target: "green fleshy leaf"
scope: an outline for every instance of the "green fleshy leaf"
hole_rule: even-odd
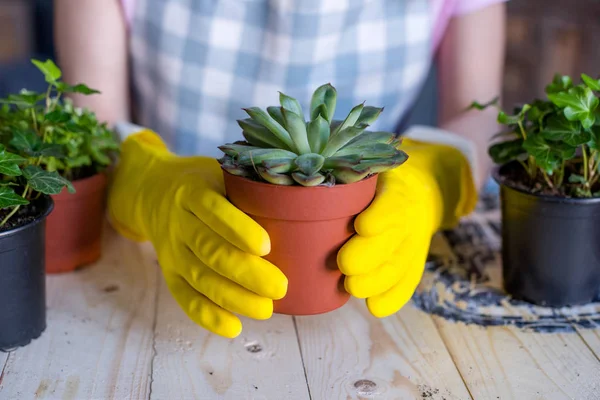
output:
[[[351,126],[344,129],[334,136],[330,137],[330,139],[321,153],[325,157],[329,157],[334,155],[340,149],[351,140],[362,133],[365,129]]]
[[[347,128],[354,126],[358,119],[364,107],[364,104],[359,104],[353,108],[342,123],[338,126],[335,129],[331,134],[331,137],[333,137]],[[364,130],[367,127],[357,127]]]
[[[320,113],[330,124],[335,114],[337,95],[336,89],[332,85],[328,83],[317,88],[313,94],[311,99],[310,110],[310,116],[311,120],[315,120]],[[323,114],[323,107],[326,112],[326,115]]]
[[[330,128],[329,124],[323,116],[319,115],[313,121],[309,122],[307,129],[308,140],[310,145],[311,150],[315,153],[319,153],[323,150],[329,139],[330,132]]]
[[[381,108],[369,106],[364,106],[357,120],[354,125],[360,127],[365,127],[370,125],[376,121],[380,114],[384,111],[383,107]]]
[[[245,166],[257,165],[262,163],[263,161],[267,160],[290,159],[294,159],[298,157],[298,155],[292,152],[286,150],[280,149],[258,149],[254,150],[249,150],[244,152],[240,154],[237,160],[238,163]]]
[[[37,166],[29,165],[23,169],[23,175],[27,180],[30,187],[34,190],[41,193],[51,195],[60,193],[65,186],[69,192],[74,194],[75,190],[71,182],[62,177],[55,171],[52,172],[46,171]]]
[[[0,209],[4,209],[21,205],[26,205],[30,203],[27,200],[15,193],[11,187],[7,186],[0,186]]]
[[[368,168],[358,171],[353,168],[339,168],[332,171],[332,173],[336,180],[336,182],[347,184],[357,182],[363,179],[371,173],[371,172]]]
[[[292,175],[293,180],[303,186],[310,187],[319,185],[325,181],[325,176],[316,172],[314,175],[307,175],[300,172],[293,172]]]
[[[366,131],[359,136],[353,139],[341,149],[346,149],[350,147],[361,146],[367,144],[383,143],[388,144],[392,143],[396,135],[395,133],[379,131]]]
[[[235,158],[236,157],[245,152],[251,150],[259,150],[262,148],[261,147],[245,145],[235,144],[227,144],[217,147],[225,154]]]
[[[294,181],[289,175],[283,174],[274,173],[269,171],[262,167],[257,167],[257,170],[262,179],[272,184],[287,186],[293,185]]]
[[[306,154],[311,152],[311,148],[308,141],[307,130],[306,123],[302,117],[282,107],[282,114],[286,123],[287,130],[292,139],[295,147],[298,150],[298,154]]]
[[[358,144],[354,146],[343,147],[334,154],[337,156],[345,156],[355,154],[360,155],[363,159],[386,158],[395,155],[397,152],[397,148],[391,144],[381,143],[374,143],[370,144],[365,143],[361,144]]]
[[[359,154],[353,154],[352,155],[342,156],[336,156],[327,158],[324,162],[323,169],[327,170],[328,169],[335,169],[344,167],[345,168],[351,168],[357,165],[361,162],[362,158]]]
[[[279,91],[279,97],[280,103],[282,108],[303,118],[303,112],[300,103],[296,99],[286,95]]]
[[[242,128],[244,137],[251,145],[266,148],[286,148],[286,145],[266,128],[249,118],[248,119],[238,120],[238,125]]]
[[[262,165],[267,171],[274,173],[287,173],[291,171],[296,167],[294,163],[294,159],[288,158],[290,159],[273,159],[263,160]]]
[[[310,153],[308,154],[304,154],[296,158],[294,162],[297,167],[301,172],[307,176],[311,176],[317,173],[324,165],[325,159],[322,155],[314,153]]]
[[[272,106],[268,106],[267,109],[268,114],[283,127],[285,128],[286,127],[284,119],[281,111],[281,107]]]
[[[286,150],[296,151],[297,150],[288,131],[272,117],[268,113],[257,107],[253,107],[244,109],[253,120],[260,124],[264,126],[276,136],[280,140],[286,145]]]

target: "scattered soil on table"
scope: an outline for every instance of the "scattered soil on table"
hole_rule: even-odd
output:
[[[21,206],[17,212],[10,218],[4,226],[0,227],[0,232],[7,231],[27,224],[32,222],[46,211],[45,206],[45,200],[40,197],[39,199],[31,201],[31,203],[25,206]],[[9,208],[11,209],[0,210],[0,221],[2,221],[14,208]]]

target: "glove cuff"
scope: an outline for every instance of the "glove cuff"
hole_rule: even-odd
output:
[[[121,145],[120,159],[114,171],[109,189],[108,204],[108,217],[111,224],[121,235],[131,240],[140,242],[148,239],[148,234],[144,222],[145,204],[146,197],[144,189],[147,185],[152,185],[148,178],[155,175],[156,166],[167,158],[172,156],[167,147],[158,134],[150,130],[143,128],[139,131],[128,135],[123,141]]]
[[[454,228],[459,222],[461,218],[469,214],[475,209],[477,198],[474,169],[476,158],[476,153],[471,143],[457,136],[438,129],[424,128],[412,128],[404,138],[400,148],[410,156],[405,164],[413,166],[414,172],[418,173],[423,183],[429,187],[435,186],[435,189],[430,188],[432,205],[439,210],[439,222],[434,230]],[[402,173],[403,167],[399,167],[397,173]]]

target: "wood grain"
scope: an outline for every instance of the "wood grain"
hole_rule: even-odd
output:
[[[600,327],[594,329],[582,329],[576,328],[581,337],[600,362]]]
[[[561,399],[596,400],[600,391],[600,362],[576,333],[566,334],[547,334],[528,332],[512,327],[503,327],[497,326],[484,328],[478,326],[449,322],[440,317],[434,317],[436,323],[445,342],[473,397],[477,399],[542,399],[546,400]]]
[[[117,236],[113,231],[107,228],[105,236],[103,258],[96,264],[77,272],[47,277],[48,327],[41,337],[30,344],[11,353],[0,388],[0,399],[61,399],[65,400],[86,399],[139,399],[148,397],[152,354],[152,329],[154,322],[158,270],[150,247],[135,244]]]
[[[165,285],[161,284],[155,339],[156,356],[153,365],[153,376],[151,399],[161,400],[166,399],[195,399],[206,400],[229,399],[302,400],[309,399],[308,391],[293,321],[290,316],[276,315],[266,321],[258,321],[243,319],[243,333],[236,339],[227,339],[213,334],[194,324],[184,313],[173,298]]]
[[[306,317],[296,317],[299,338],[311,394],[313,400],[344,399],[467,399],[471,398],[455,366],[430,317],[409,304],[395,315],[384,319],[377,319],[369,314],[362,300],[352,299],[346,306],[329,314]]]

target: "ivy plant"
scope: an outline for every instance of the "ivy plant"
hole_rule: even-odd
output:
[[[0,215],[0,230],[18,210],[40,196],[58,194],[66,187],[71,194],[75,191],[71,181],[97,173],[111,164],[113,152],[118,151],[118,143],[114,134],[104,123],[99,123],[94,113],[86,109],[76,108],[65,95],[75,93],[86,95],[100,93],[84,84],[70,85],[61,81],[62,73],[53,61],[31,60],[42,73],[48,86],[46,92],[40,93],[24,89],[17,94],[11,94],[0,100]]]
[[[556,74],[551,83],[545,87],[545,99],[535,99],[531,102],[515,107],[511,114],[499,108],[497,98],[486,104],[473,102],[470,108],[482,110],[493,105],[499,109],[497,120],[505,129],[494,137],[500,140],[489,146],[489,154],[496,164],[518,163],[523,167],[522,184],[527,185],[532,192],[543,192],[560,196],[584,198],[600,195],[598,184],[600,177],[600,110],[599,106],[600,80],[581,73],[581,82],[576,85],[569,76]]]

